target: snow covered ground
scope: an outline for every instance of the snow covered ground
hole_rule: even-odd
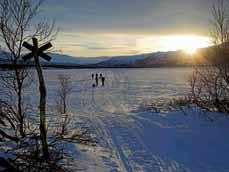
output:
[[[153,113],[149,111],[139,111],[138,108],[143,102],[158,101],[162,102],[187,94],[188,89],[187,80],[191,70],[190,68],[160,68],[156,69],[107,69],[89,70],[85,69],[77,70],[46,70],[45,74],[48,90],[48,98],[50,113],[52,110],[52,105],[55,101],[57,85],[57,75],[63,73],[71,76],[74,84],[73,92],[68,103],[69,109],[74,115],[71,126],[77,128],[80,124],[92,130],[100,144],[96,147],[78,145],[68,145],[72,155],[77,165],[76,169],[81,169],[82,171],[143,172],[229,172],[229,166],[228,156],[229,150],[229,118],[219,114],[213,114],[211,115],[196,108],[186,108],[184,114],[180,111],[161,113]],[[91,78],[91,73],[104,73],[106,80],[105,87],[91,88],[94,82]],[[209,115],[214,117],[214,121],[208,119]],[[31,99],[31,103],[36,103],[36,99]],[[37,89],[33,89],[29,93],[33,93]]]

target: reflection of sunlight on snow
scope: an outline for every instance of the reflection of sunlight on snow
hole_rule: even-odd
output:
[[[71,97],[71,101],[69,104],[71,108],[71,111],[79,113],[84,113],[92,110],[99,111],[105,115],[105,113],[121,112],[126,113],[131,110],[135,109],[141,104],[143,100],[158,99],[166,98],[171,97],[178,95],[183,95],[186,91],[186,82],[187,76],[190,71],[189,69],[174,69],[169,69],[109,69],[87,70],[88,69],[80,70],[66,70],[65,72],[70,75],[71,75],[74,83],[74,91]],[[56,80],[58,73],[62,73],[62,70],[49,70],[47,73],[47,78],[52,79],[47,81],[49,102],[54,100],[51,96],[55,95]],[[106,77],[106,84],[104,88],[100,87],[92,89],[93,82],[91,78],[91,72],[103,73]]]
[[[186,76],[191,70],[187,68],[181,68],[177,69],[169,68],[164,69],[101,69],[91,70],[87,69],[79,70],[64,70],[65,73],[72,76],[72,81],[74,84],[73,92],[68,102],[69,111],[73,113],[74,116],[71,122],[72,128],[83,127],[89,128],[96,135],[100,145],[107,148],[114,157],[115,161],[124,169],[123,158],[125,157],[121,157],[119,147],[124,143],[129,144],[124,148],[132,150],[134,146],[138,147],[140,152],[134,151],[129,156],[137,155],[136,157],[142,154],[145,156],[149,156],[150,162],[155,163],[156,159],[158,158],[160,162],[156,162],[155,169],[158,169],[160,163],[165,161],[159,157],[154,158],[150,151],[147,152],[147,147],[141,139],[141,133],[144,126],[138,125],[135,115],[136,115],[133,111],[137,109],[142,102],[150,101],[152,100],[163,101],[171,97],[183,94],[186,92]],[[55,98],[57,83],[57,76],[64,71],[62,70],[47,70],[45,74],[47,79],[48,93],[48,102],[53,103]],[[106,78],[105,87],[100,86],[96,88],[91,88],[94,82],[91,78],[91,74],[97,72],[98,74],[103,73]],[[136,160],[132,160],[130,164],[132,167],[140,168],[141,164]],[[148,164],[142,160],[142,168],[146,168]],[[170,166],[169,163],[166,165]]]
[[[133,170],[173,172],[205,171],[210,169],[213,162],[227,166],[227,159],[214,160],[216,158],[209,155],[213,154],[218,156],[221,154],[225,156],[228,148],[228,138],[221,139],[222,135],[228,133],[227,120],[222,120],[213,124],[200,119],[195,109],[192,111],[186,110],[189,115],[186,116],[179,112],[160,113],[156,114],[151,111],[136,111],[140,105],[149,106],[154,102],[162,104],[177,96],[182,96],[187,94],[187,77],[192,69],[188,68],[156,68],[154,69],[101,69],[91,70],[87,69],[79,70],[63,70],[66,74],[71,75],[74,86],[73,92],[68,102],[69,111],[71,112],[71,132],[80,128],[89,129],[91,135],[95,136],[99,142],[99,146],[95,149],[77,147],[81,149],[86,157],[83,161],[78,161],[93,170],[101,171],[100,167],[105,163],[110,165],[110,169],[118,171],[135,171]],[[45,74],[47,80],[49,109],[53,114],[49,118],[55,117],[55,108],[49,108],[55,101],[57,82],[57,75],[64,72],[61,70],[47,70]],[[92,88],[93,81],[91,78],[91,72],[103,73],[106,77],[106,82],[105,87]],[[28,94],[33,95],[31,103],[37,101],[33,92],[39,88],[32,88]],[[220,169],[221,170],[213,169],[213,171],[224,171]],[[214,148],[217,148],[217,153]]]

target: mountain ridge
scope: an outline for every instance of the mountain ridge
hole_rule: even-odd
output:
[[[68,55],[55,53],[48,53],[52,58],[51,62],[46,62],[42,60],[41,60],[43,65],[49,66],[64,67],[72,67],[99,68],[112,68],[123,67],[129,68],[129,67],[133,68],[156,67],[164,67],[168,66],[172,67],[183,66],[189,66],[193,65],[193,64],[195,57],[199,57],[195,59],[201,59],[200,56],[204,53],[199,53],[204,51],[214,49],[211,47],[208,47],[204,48],[198,49],[198,53],[191,55],[186,53],[182,50],[162,52],[156,52],[140,54],[135,55],[115,56],[110,56],[88,57],[76,57]],[[2,56],[0,52],[0,63],[5,63],[6,61]],[[30,65],[33,65],[33,62],[30,62]]]

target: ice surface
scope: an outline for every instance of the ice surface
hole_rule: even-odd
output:
[[[73,151],[75,146],[76,155],[80,151],[79,156],[75,157],[76,165],[78,161],[86,171],[93,171],[150,172],[229,172],[228,154],[229,150],[229,119],[221,114],[212,114],[204,112],[196,108],[185,109],[185,114],[179,111],[158,114],[147,111],[135,111],[145,101],[167,101],[172,98],[186,95],[188,92],[187,80],[191,70],[190,68],[158,68],[156,69],[104,69],[58,70],[45,70],[45,76],[48,89],[49,116],[55,115],[52,106],[56,99],[57,79],[58,74],[63,74],[71,75],[74,86],[73,92],[68,102],[69,111],[74,114],[74,118],[71,122],[72,129],[79,127],[81,125],[91,129],[92,133],[95,134],[99,142],[98,146],[94,148],[80,145],[70,145],[69,150]],[[91,77],[91,73],[103,73],[106,78],[105,87],[100,86],[96,88],[91,87],[94,82]],[[38,100],[35,99],[37,87],[34,85],[28,94],[33,96],[30,101],[36,106]],[[214,117],[213,123],[208,116]]]

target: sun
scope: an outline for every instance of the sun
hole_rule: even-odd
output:
[[[198,48],[202,48],[200,47],[192,46],[188,45],[190,46],[180,48],[186,53],[190,55],[195,54]]]
[[[169,50],[182,50],[186,52],[188,54],[192,54],[196,53],[197,49],[209,46],[210,44],[210,39],[207,37],[192,35],[172,35],[174,36],[169,36],[164,38],[164,41]]]
[[[136,46],[143,52],[163,51],[173,51],[182,50],[188,54],[192,55],[193,54],[197,52],[197,49],[210,46],[211,44],[210,38],[205,36],[191,35],[156,35],[152,36],[147,36],[143,37],[136,42],[137,43]]]

